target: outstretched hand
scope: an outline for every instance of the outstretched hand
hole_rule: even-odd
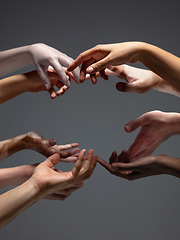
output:
[[[56,140],[52,139],[46,139],[36,132],[32,131],[25,135],[24,140],[25,147],[26,149],[30,149],[40,153],[45,156],[48,157],[54,154],[54,153],[58,153],[60,156],[60,161],[65,162],[76,162],[78,158],[79,154],[79,148],[74,148],[76,149],[69,150],[70,149],[78,146],[78,143],[74,143],[62,145],[58,145],[56,144]],[[65,151],[63,150],[68,150],[70,151]]]
[[[70,188],[76,184],[78,184],[89,178],[93,172],[96,165],[97,156],[93,157],[93,151],[92,149],[88,151],[86,159],[84,163],[83,163],[85,156],[86,149],[85,151],[85,149],[80,152],[77,162],[72,170],[73,171],[59,173],[53,169],[55,165],[59,162],[60,158],[59,154],[55,154],[51,156],[42,163],[37,166],[31,178],[37,188],[38,193],[39,191],[40,197],[44,197],[50,194],[52,194],[56,192]]]
[[[70,82],[66,74],[64,69],[61,65],[62,63],[65,67],[69,67],[69,66],[73,61],[74,60],[65,54],[51,47],[44,44],[38,44],[33,44],[30,48],[30,52],[34,63],[42,81],[43,81],[47,89],[51,89],[51,80],[47,74],[48,68],[50,65],[54,69],[64,85],[68,87],[70,87]],[[79,69],[77,69],[73,71],[74,78],[78,81],[79,75]]]
[[[125,130],[129,133],[130,133],[141,127],[141,129],[135,140],[131,146],[129,147],[130,159],[134,160],[138,159],[142,157],[151,155],[158,146],[169,137],[174,134],[178,134],[180,127],[180,114],[178,113],[166,113],[159,111],[152,111],[147,113],[146,113],[134,120],[133,120],[125,125]]]
[[[178,158],[165,155],[154,155],[148,156],[132,161],[131,162],[129,158],[129,154],[127,151],[123,150],[121,154],[117,156],[117,152],[113,152],[111,158],[110,156],[109,163],[108,163],[102,159],[98,158],[98,162],[106,169],[112,174],[119,177],[124,178],[128,180],[134,180],[150,176],[163,174],[167,174],[175,176],[180,178],[180,159]],[[113,157],[113,162],[112,160]]]
[[[96,84],[97,81],[96,74],[98,71],[102,77],[106,79],[105,69],[110,66],[115,66],[126,63],[132,63],[137,61],[137,55],[140,48],[138,47],[142,44],[141,43],[135,42],[127,42],[123,43],[118,43],[112,44],[98,45],[80,54],[68,68],[68,71],[72,71],[81,64],[82,64],[80,72],[80,82],[84,81],[86,77],[86,73],[87,73],[91,75],[92,83]]]

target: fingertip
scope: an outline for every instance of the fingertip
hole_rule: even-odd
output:
[[[52,146],[56,145],[56,143],[57,143],[55,139],[51,139],[50,141],[49,139],[49,145]]]
[[[124,88],[122,83],[120,82],[119,81],[116,85],[116,89],[119,91],[123,91]]]
[[[131,125],[125,125],[125,127],[124,127],[126,132],[128,132],[128,133],[132,131],[132,129]]]
[[[94,72],[94,68],[91,66],[89,66],[86,70],[87,73],[92,74]]]

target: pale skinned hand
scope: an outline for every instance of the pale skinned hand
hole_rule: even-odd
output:
[[[80,54],[69,67],[67,71],[72,71],[81,64],[82,64],[80,72],[80,82],[83,82],[86,78],[86,73],[90,74],[91,76],[92,83],[96,84],[97,80],[96,75],[95,75],[98,71],[102,77],[106,79],[107,79],[107,77],[104,71],[107,67],[111,66],[115,66],[126,63],[133,63],[137,61],[136,55],[137,55],[140,48],[141,43],[135,42],[126,42],[124,43],[118,43],[112,44],[98,45]]]
[[[98,158],[98,162],[106,169],[112,174],[119,177],[124,178],[131,181],[134,180],[150,176],[163,174],[167,174],[175,176],[180,178],[180,159],[175,157],[168,156],[163,154],[161,155],[153,155],[140,158],[134,161],[130,161],[129,157],[129,153],[127,151],[123,150],[121,154],[117,156],[117,154],[114,150],[111,157],[110,163],[108,163],[102,159]]]
[[[51,47],[41,43],[36,43],[38,44],[34,44],[27,46],[11,49],[6,51],[0,52],[0,63],[1,67],[0,72],[0,76],[7,74],[24,67],[30,64],[34,63],[35,66],[39,74],[41,79],[44,83],[48,90],[51,86],[51,81],[47,73],[48,69],[50,65],[57,73],[59,77],[65,86],[70,87],[70,82],[61,64],[67,67],[73,62],[73,59],[68,56],[65,54]],[[77,70],[73,71],[74,78],[78,81],[79,75],[79,69],[75,69]]]
[[[158,146],[164,141],[172,135],[177,134],[180,132],[180,114],[178,113],[166,113],[159,111],[153,111],[144,114],[138,118],[126,124],[125,127],[126,132],[130,133],[141,127],[141,129],[135,140],[131,146],[129,148],[130,158],[131,160],[135,160],[145,156],[151,155]]]
[[[85,162],[84,160],[86,151],[84,148],[80,153],[77,161],[72,171],[59,173],[53,169],[55,165],[59,162],[60,158],[59,154],[55,154],[51,156],[42,163],[37,166],[31,178],[30,178],[34,183],[37,188],[37,193],[38,191],[39,195],[43,197],[58,191],[68,189],[66,188],[70,188],[75,185],[73,184],[78,184],[89,178],[94,170],[94,169],[96,165],[97,156],[93,157],[93,151],[92,149],[88,151],[87,156]]]

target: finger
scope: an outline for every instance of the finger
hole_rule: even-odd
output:
[[[96,84],[97,82],[96,74],[91,74],[90,76],[92,83],[92,84]]]
[[[69,144],[59,145],[57,146],[60,151],[67,150],[71,148],[73,148],[79,146],[79,144],[77,143],[67,143]]]
[[[48,90],[48,91],[52,100],[53,99],[56,97],[56,93],[53,87]]]
[[[118,171],[123,171],[121,172],[126,171],[139,171],[139,164],[137,164],[137,161],[133,161],[135,162],[125,163],[121,163],[117,162],[112,164],[111,167],[112,169]]]
[[[138,128],[146,124],[146,122],[144,117],[143,115],[141,116],[140,117],[136,119],[131,121],[125,125],[125,131],[128,132],[132,132]]]
[[[88,171],[90,168],[92,163],[93,157],[93,151],[94,153],[93,149],[90,149],[87,154],[87,158],[84,163],[82,167],[82,171]]]
[[[59,57],[59,63],[65,65],[63,66],[69,67],[73,62],[75,60],[65,54],[61,54]],[[81,69],[77,68],[72,71],[74,81],[75,80],[78,84],[79,82],[79,78],[80,70]]]
[[[91,58],[86,61],[84,63],[83,61],[80,72],[80,77],[79,82],[81,83],[85,81],[86,75],[86,71],[87,67],[91,65],[91,64],[95,62],[95,59]]]
[[[54,69],[60,78],[61,80],[64,84],[65,85],[68,87],[70,87],[70,81],[69,81],[64,69],[62,67],[58,61],[54,60],[53,59],[50,63],[51,65]]]
[[[71,193],[68,195],[61,194],[57,193],[54,193],[45,197],[44,198],[44,199],[51,200],[58,200],[63,201],[68,197],[72,194]]]
[[[54,167],[59,161],[60,159],[60,155],[56,153],[52,155],[48,158],[42,163],[40,164],[45,165],[50,168]]]
[[[103,69],[99,72],[100,74],[100,75],[104,80],[108,80],[108,77],[105,71],[105,69]]]
[[[87,50],[80,54],[68,68],[67,70],[70,71],[72,71],[76,68],[82,63],[85,61],[86,61],[92,57],[93,57],[94,50],[92,49],[94,48]]]
[[[109,163],[111,164],[117,161],[117,152],[115,151],[113,151],[109,159]]]
[[[35,67],[37,67],[37,71],[41,79],[45,85],[47,90],[49,90],[51,87],[51,82],[47,73],[47,69],[49,69],[44,67],[42,70],[42,67],[38,66]]]
[[[100,158],[99,159],[98,157],[97,162],[111,173],[113,173],[113,168],[112,170],[111,165],[104,160]]]
[[[86,69],[86,72],[90,74],[94,74],[99,71],[101,71],[101,70],[106,68],[111,65],[112,60],[111,62],[109,55],[107,56],[101,60],[100,60],[97,62],[93,64]]]
[[[124,163],[126,161],[130,162],[128,160],[128,154],[126,150],[124,150],[120,153],[122,154],[119,154],[117,158],[117,162],[121,162]]]
[[[72,174],[74,178],[78,175],[81,169],[85,155],[86,151],[84,148],[83,151],[82,149],[79,155],[79,157],[73,169],[72,170]]]
[[[83,186],[83,183],[79,183],[81,184],[77,184],[72,187],[68,188],[64,190],[62,190],[58,192],[57,193],[65,195],[69,195],[73,192],[79,189]]]
[[[65,72],[67,76],[71,79],[72,79],[78,84],[79,84],[80,72],[79,67],[78,69],[78,73],[79,71],[78,76],[78,80],[75,78],[72,72],[68,72],[66,68],[65,71]]]
[[[56,145],[56,140],[54,139],[49,139],[48,142],[49,142],[49,146],[53,146]]]

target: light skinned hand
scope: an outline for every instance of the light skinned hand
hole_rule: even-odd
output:
[[[55,71],[51,68],[49,68],[47,73],[49,78],[51,81],[51,87],[47,90],[38,73],[36,72],[38,71],[32,71],[27,73],[23,73],[26,78],[27,91],[29,92],[33,92],[48,91],[52,99],[53,99],[57,96],[61,96],[62,95],[67,91],[68,87],[65,85],[64,84]],[[67,72],[69,81],[71,81],[70,78],[70,77],[74,79],[73,75],[70,73],[66,71],[66,69],[63,70],[66,72]],[[58,87],[56,88],[60,89],[56,91],[54,87]]]
[[[82,186],[83,188],[83,182],[79,182],[81,183],[76,184],[71,187],[64,190],[61,190],[51,194],[44,197],[44,199],[53,200],[58,200],[63,201],[68,197],[75,191],[81,188]],[[23,178],[23,181],[19,182],[18,185],[19,185],[28,180],[32,175],[35,169],[40,163],[36,164],[30,165],[27,166],[27,171],[26,169],[27,174],[25,174],[25,178]],[[58,173],[62,173],[62,171],[58,169],[54,168],[52,169]]]
[[[97,82],[96,73],[99,72],[102,77],[106,79],[107,79],[105,72],[104,72],[107,67],[120,65],[126,63],[133,63],[137,61],[136,55],[137,55],[140,49],[140,43],[136,42],[123,42],[125,43],[106,44],[102,45],[98,45],[80,54],[68,68],[68,71],[72,71],[81,64],[82,64],[80,72],[80,82],[84,81],[86,77],[86,73],[90,74],[91,76],[92,81],[94,84]]]
[[[37,166],[31,178],[37,188],[37,192],[41,195],[39,196],[43,197],[65,189],[70,188],[75,185],[73,184],[78,184],[89,178],[93,172],[96,165],[96,162],[98,157],[97,156],[93,157],[93,150],[91,149],[88,151],[86,159],[84,163],[83,163],[85,156],[86,151],[84,148],[80,153],[77,161],[72,171],[59,173],[53,169],[55,165],[59,162],[60,158],[59,154],[55,154],[51,156],[42,163]]]
[[[167,113],[159,111],[152,111],[147,113],[146,113],[136,119],[131,121],[125,125],[125,128],[126,132],[130,133],[141,127],[140,131],[132,145],[129,148],[130,158],[131,160],[135,160],[145,156],[151,155],[158,146],[164,141],[172,135],[177,134],[179,133],[180,125],[180,114],[178,113]]]

